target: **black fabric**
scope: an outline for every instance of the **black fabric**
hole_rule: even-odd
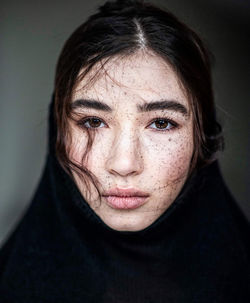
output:
[[[121,232],[110,229],[92,210],[84,200],[70,177],[63,171],[54,155],[54,144],[55,132],[53,118],[51,114],[50,129],[50,147],[41,181],[31,204],[20,224],[0,252],[0,302],[6,303],[69,302],[127,303],[210,302],[250,302],[250,231],[249,224],[232,198],[222,179],[217,162],[201,170],[187,182],[179,196],[160,218],[147,228],[138,232]]]

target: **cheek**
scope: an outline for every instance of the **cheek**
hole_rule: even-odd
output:
[[[83,157],[84,154],[87,149],[88,137],[87,133],[80,130],[76,128],[71,128],[71,140],[69,148],[69,158],[73,161],[77,163],[82,163]]]
[[[186,177],[188,173],[191,160],[193,152],[193,138],[190,132],[184,132],[177,133],[176,131],[175,135],[161,134],[158,136],[157,140],[151,140],[147,145],[147,159],[148,169],[152,169],[156,177],[158,175],[158,180],[173,182],[178,179]]]
[[[96,134],[92,133],[92,139],[89,139],[89,135],[84,131],[79,130],[75,128],[71,131],[72,137],[72,141],[69,154],[70,159],[84,166],[94,173],[98,170],[99,172],[99,167],[103,166],[103,161],[107,158],[110,151],[110,146],[112,146],[112,143],[108,136],[103,136],[102,132]],[[91,146],[88,146],[88,141],[92,141]]]

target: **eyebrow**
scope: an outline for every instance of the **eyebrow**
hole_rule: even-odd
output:
[[[157,101],[146,103],[142,105],[137,105],[138,110],[141,112],[147,112],[155,110],[170,110],[179,112],[183,114],[184,115],[188,115],[188,111],[186,107],[180,103],[176,101],[172,100],[164,100],[162,101]]]
[[[112,108],[111,108],[106,104],[100,101],[89,99],[78,99],[80,100],[73,101],[73,102],[71,105],[71,109],[83,108],[87,108],[99,110],[107,112],[112,112]]]
[[[146,112],[158,110],[170,110],[174,111],[179,112],[184,115],[188,115],[188,111],[186,107],[180,103],[174,100],[164,100],[160,101],[154,101],[140,105],[136,105],[139,112]],[[94,109],[99,110],[106,112],[112,112],[112,108],[110,107],[105,103],[97,100],[91,99],[80,99],[73,101],[71,105],[71,109],[84,108]]]

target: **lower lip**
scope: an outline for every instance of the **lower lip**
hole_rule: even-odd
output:
[[[138,196],[134,197],[130,197],[112,196],[105,196],[107,202],[110,207],[117,209],[135,209],[143,205],[148,197],[142,197]]]

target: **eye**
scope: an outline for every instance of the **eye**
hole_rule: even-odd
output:
[[[100,119],[96,117],[89,117],[91,118],[86,118],[79,123],[80,125],[85,127],[86,128],[94,129],[101,128],[105,127],[105,123]]]
[[[149,126],[151,128],[163,131],[165,130],[169,130],[173,128],[175,128],[177,127],[177,123],[175,123],[175,122],[168,119],[162,118],[158,118],[154,120]]]

